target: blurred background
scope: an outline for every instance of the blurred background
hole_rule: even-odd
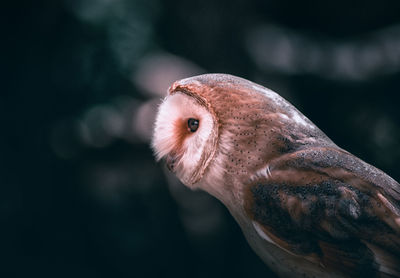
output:
[[[260,1],[108,0],[50,0],[22,1],[1,1],[1,10],[0,160],[0,277],[248,277],[274,277],[247,245],[239,228],[222,205],[207,194],[187,190],[159,164],[155,163],[149,143],[156,108],[171,82],[181,78],[208,72],[231,73],[251,80],[277,91],[296,106],[340,146],[400,180],[400,114],[398,104],[400,88],[400,1],[309,1],[269,0]]]

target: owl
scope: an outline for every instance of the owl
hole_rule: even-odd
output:
[[[280,277],[400,277],[400,185],[386,174],[337,146],[324,133],[287,101],[271,90],[241,78],[224,74],[207,74],[176,81],[170,88],[168,94],[159,107],[154,127],[152,144],[157,160],[164,159],[168,168],[189,188],[203,190],[214,196],[224,204],[240,226],[249,244],[262,260]]]

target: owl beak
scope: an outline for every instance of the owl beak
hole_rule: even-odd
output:
[[[172,172],[175,172],[175,168],[176,156],[172,155],[167,155],[165,161],[166,161],[166,165],[168,169]]]

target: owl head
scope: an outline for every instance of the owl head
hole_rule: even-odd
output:
[[[204,180],[212,180],[214,184],[223,184],[217,180],[226,180],[233,177],[237,179],[248,179],[250,174],[256,172],[263,167],[268,160],[288,150],[292,134],[298,142],[305,133],[309,133],[305,137],[310,138],[309,134],[317,130],[314,125],[291,105],[277,94],[270,90],[244,79],[224,74],[206,74],[185,79],[175,82],[170,88],[166,97],[159,108],[155,123],[152,145],[158,160],[165,158],[168,167],[183,183],[192,188],[200,185],[204,187]]]
[[[212,109],[205,101],[197,95],[185,90],[174,90],[170,89],[169,94],[164,100],[159,108],[155,124],[152,145],[158,160],[165,158],[167,167],[181,179],[183,183],[190,186],[196,183],[203,175],[216,150],[217,139],[218,135],[218,122],[215,114]]]

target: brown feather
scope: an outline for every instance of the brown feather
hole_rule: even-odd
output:
[[[396,220],[400,217],[398,203],[393,201],[396,196],[390,196],[391,190],[384,190],[387,185],[383,184],[376,185],[370,181],[382,181],[383,173],[376,173],[380,178],[375,180],[368,177],[362,172],[348,168],[357,169],[366,165],[361,161],[346,152],[329,148],[319,148],[291,153],[273,160],[269,163],[270,175],[253,180],[245,192],[246,210],[249,216],[262,226],[264,232],[279,246],[287,251],[306,257],[310,256],[315,261],[319,256],[319,263],[331,269],[335,269],[353,277],[361,275],[373,276],[385,268],[386,274],[397,273],[394,262],[399,262],[400,246],[400,238]],[[397,188],[390,178],[386,182],[396,190]],[[373,171],[379,171],[372,167]]]

